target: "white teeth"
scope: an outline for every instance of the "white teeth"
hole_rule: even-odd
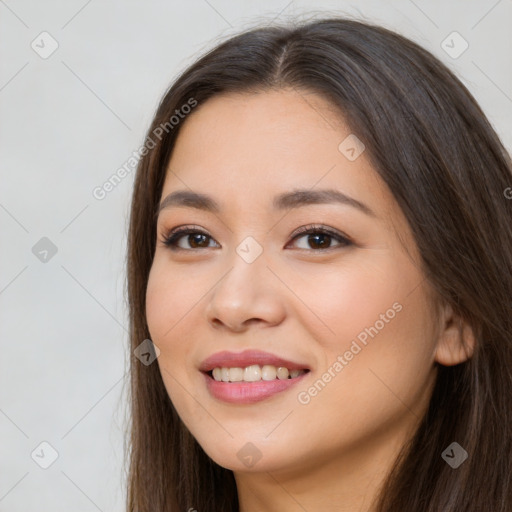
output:
[[[244,379],[244,369],[242,368],[236,367],[238,368],[230,368],[229,371],[229,375],[230,381],[235,382],[243,381]]]
[[[267,381],[275,380],[276,378],[280,380],[285,380],[289,378],[295,378],[305,373],[305,370],[289,370],[285,367],[276,367],[272,365],[266,365],[262,366],[256,365],[251,365],[244,368],[236,367],[232,368],[222,367],[217,367],[213,369],[212,373],[214,380],[225,382],[238,382],[242,381],[249,382],[254,382],[262,380]]]
[[[269,365],[264,365],[262,368],[261,372],[261,376],[262,380],[268,381],[276,379],[277,374],[277,370],[275,366]]]
[[[261,369],[259,365],[252,365],[247,367],[246,366],[244,373],[244,381],[251,382],[253,382],[261,380]]]
[[[289,375],[289,372],[287,368],[283,367],[279,367],[278,369],[277,367],[277,378],[281,380],[288,379]]]

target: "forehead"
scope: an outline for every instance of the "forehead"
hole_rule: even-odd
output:
[[[210,99],[191,113],[182,125],[177,141],[176,154],[181,150],[190,151],[193,147],[195,156],[202,159],[215,145],[216,153],[219,157],[226,153],[232,158],[235,153],[241,155],[252,155],[260,161],[265,159],[270,160],[278,155],[289,159],[308,153],[318,157],[317,151],[321,143],[323,150],[329,149],[330,154],[337,152],[336,140],[345,133],[351,133],[340,115],[335,115],[330,104],[315,94],[286,89],[252,93],[221,94]],[[310,143],[301,147],[296,144],[305,142]]]
[[[224,94],[213,97],[197,108],[182,123],[168,167],[163,194],[173,190],[186,188],[216,196],[220,202],[238,202],[240,206],[254,200],[261,205],[272,200],[273,196],[292,189],[335,188],[364,202],[371,203],[374,210],[392,208],[394,201],[386,186],[370,164],[364,152],[352,162],[341,149],[347,138],[355,137],[341,115],[332,105],[321,97],[310,92],[286,89],[244,94]]]

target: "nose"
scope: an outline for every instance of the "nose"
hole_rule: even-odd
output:
[[[267,262],[262,255],[249,264],[236,253],[230,261],[231,265],[229,269],[213,289],[207,300],[206,312],[207,320],[212,327],[239,333],[248,329],[250,325],[258,325],[262,327],[275,326],[282,322],[285,317],[285,299],[281,283],[267,267]]]

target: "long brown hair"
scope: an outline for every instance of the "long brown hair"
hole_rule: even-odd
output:
[[[194,508],[201,512],[233,512],[239,510],[234,474],[209,458],[181,422],[167,394],[157,364],[143,365],[132,351],[150,336],[145,317],[145,294],[156,243],[156,213],[171,152],[186,115],[170,122],[177,109],[182,114],[198,108],[218,93],[255,92],[287,87],[319,94],[339,110],[352,130],[364,141],[367,156],[392,193],[411,226],[421,257],[422,268],[441,302],[450,304],[456,313],[470,325],[476,337],[476,347],[469,361],[450,367],[440,365],[429,408],[414,437],[403,449],[380,495],[377,511],[453,512],[470,511],[510,512],[512,508],[512,204],[505,194],[512,185],[512,163],[509,155],[472,95],[445,65],[413,42],[387,29],[353,20],[330,18],[300,24],[250,29],[216,46],[182,73],[163,97],[146,138],[149,149],[141,158],[135,178],[128,239],[127,272],[131,350],[131,425],[129,437],[128,512],[185,511]],[[442,459],[442,452],[454,441],[468,452],[468,459],[455,470]]]

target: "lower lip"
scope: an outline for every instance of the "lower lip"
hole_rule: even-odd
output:
[[[217,381],[208,374],[203,373],[205,378],[207,387],[212,396],[220,400],[231,403],[244,404],[248,404],[258,402],[290,388],[303,379],[309,372],[307,372],[297,377],[283,380],[277,379],[269,381],[262,380],[254,382],[229,382]]]

